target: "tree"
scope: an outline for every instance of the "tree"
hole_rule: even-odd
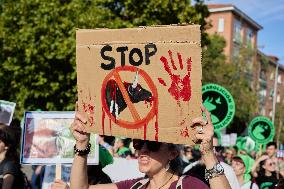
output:
[[[135,0],[50,0],[46,1],[42,0],[16,0],[12,1],[1,1],[0,40],[1,55],[0,56],[0,82],[0,99],[3,99],[16,102],[16,117],[20,118],[25,110],[34,110],[39,108],[43,110],[73,110],[76,98],[75,39],[75,34],[76,28],[111,28],[132,27],[140,25],[167,24],[174,24],[186,22],[190,22],[200,24],[203,31],[206,24],[205,18],[209,13],[207,8],[202,1],[197,1],[193,8],[190,4],[190,0],[162,0],[160,1],[150,0],[141,1]],[[203,32],[203,40],[206,45],[206,34]]]
[[[239,133],[243,132],[247,125],[247,124],[257,111],[257,96],[255,90],[251,86],[250,80],[248,79],[247,74],[250,70],[247,65],[247,60],[251,55],[251,51],[245,49],[241,49],[240,53],[233,60],[233,62],[229,62],[226,58],[223,52],[225,45],[225,40],[221,36],[215,35],[209,36],[209,44],[203,48],[203,58],[202,62],[203,72],[203,84],[210,83],[215,83],[225,87],[231,93],[234,98],[236,106],[236,112],[233,121],[230,125],[228,129],[229,132],[235,132]]]

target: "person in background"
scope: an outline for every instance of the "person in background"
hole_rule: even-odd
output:
[[[185,145],[183,149],[183,156],[182,156],[184,167],[188,166],[189,164],[194,162],[195,161],[193,155],[194,151],[193,153],[193,148],[189,146]]]
[[[284,176],[283,173],[283,165],[280,165],[284,163],[280,161],[277,157],[277,151],[278,151],[276,142],[269,142],[268,144],[267,142],[266,149],[266,153],[269,157],[271,160],[275,162],[276,168],[277,178],[281,178],[279,176],[280,173],[282,177]]]
[[[276,184],[278,181],[278,179],[276,173],[276,166],[274,161],[270,159],[268,155],[263,155],[255,162],[252,168],[252,173],[255,178],[255,180],[258,185],[260,189],[274,189]],[[256,167],[259,166],[259,171],[256,171]]]
[[[271,159],[274,161],[277,161],[277,156],[276,158],[277,150],[277,144],[274,142],[269,142],[268,144],[267,142],[266,149],[266,153],[269,157]]]
[[[230,165],[231,165],[232,159],[236,154],[237,154],[235,149],[232,147],[228,148],[225,150],[226,155],[225,158],[225,162]]]
[[[87,181],[87,156],[90,147],[89,142],[89,135],[84,128],[87,127],[87,119],[77,111],[71,129],[76,140],[76,144],[74,148],[76,153],[73,162],[71,173],[71,189],[124,189],[139,188],[164,189],[175,189],[180,183],[187,189],[208,189],[207,185],[198,179],[190,176],[181,176],[180,173],[181,164],[180,159],[180,150],[178,145],[151,141],[139,140],[135,140],[133,143],[134,148],[139,151],[138,162],[140,172],[145,173],[147,177],[130,180],[127,180],[112,184],[89,185]],[[207,172],[206,177],[209,181],[211,189],[229,189],[231,188],[223,172],[222,166],[219,163],[213,152],[212,139],[214,128],[210,117],[210,113],[201,105],[201,109],[206,115],[207,121],[204,121],[202,117],[196,118],[192,121],[191,127],[195,128],[196,132],[193,142],[199,142],[203,160],[205,164]],[[127,171],[127,167],[126,169],[121,171]]]
[[[17,151],[17,149],[19,145],[17,141],[19,141],[15,138],[15,134],[11,127],[9,127],[3,124],[0,124],[0,188],[3,189],[20,189],[24,188],[24,178],[19,161],[19,154]]]
[[[241,187],[241,189],[257,189],[259,188],[256,184],[251,181],[251,177],[252,178],[250,174],[251,168],[253,166],[254,162],[254,160],[247,155],[238,155],[232,158],[232,166],[235,173],[237,177],[239,183]]]
[[[114,157],[129,158],[131,158],[131,151],[127,146],[127,139],[125,138],[123,138],[117,137],[114,146]]]
[[[224,169],[224,173],[232,189],[240,189],[240,185],[239,184],[235,173],[232,167],[224,162],[224,157],[223,159],[222,153],[224,149],[222,146],[219,146],[218,136],[215,132],[212,139],[213,147],[214,147],[213,150],[218,160]],[[205,173],[205,166],[203,162],[201,161],[197,161],[197,163],[193,163],[184,169],[184,174],[192,175],[202,180],[209,185],[209,183],[204,179]]]
[[[106,141],[106,136],[102,135],[100,135],[98,136],[99,140],[99,144],[103,147],[108,150],[111,155],[115,154],[114,153],[114,151],[113,146]]]
[[[41,189],[42,187],[42,185],[44,177],[45,169],[45,165],[32,165],[32,169],[33,171],[31,179],[31,184],[33,189]]]

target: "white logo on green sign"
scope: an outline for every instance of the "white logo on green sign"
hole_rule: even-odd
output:
[[[231,94],[230,94],[228,90],[221,86],[216,84],[209,84],[202,86],[202,94],[203,104],[206,108],[211,114],[212,124],[213,122],[214,128],[215,129],[220,129],[225,127],[229,125],[233,118],[235,113],[235,105],[234,100]]]
[[[273,123],[266,117],[261,116],[254,118],[250,123],[248,132],[250,137],[255,141],[260,144],[265,144],[273,139],[273,138],[275,134],[275,129]]]

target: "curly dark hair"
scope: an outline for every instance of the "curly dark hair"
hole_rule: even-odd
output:
[[[5,158],[14,161],[15,163],[19,163],[19,154],[17,150],[18,144],[18,140],[16,139],[16,135],[14,130],[11,129],[14,129],[9,126],[6,126],[2,124],[0,124],[0,139],[8,148],[6,153]]]

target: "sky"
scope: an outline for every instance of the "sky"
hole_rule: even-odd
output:
[[[284,5],[284,0],[206,0],[205,3],[208,4],[232,4],[234,5],[254,20],[264,28],[258,31],[258,46],[259,50],[267,55],[272,55],[276,56],[280,59],[279,62],[284,65]]]

